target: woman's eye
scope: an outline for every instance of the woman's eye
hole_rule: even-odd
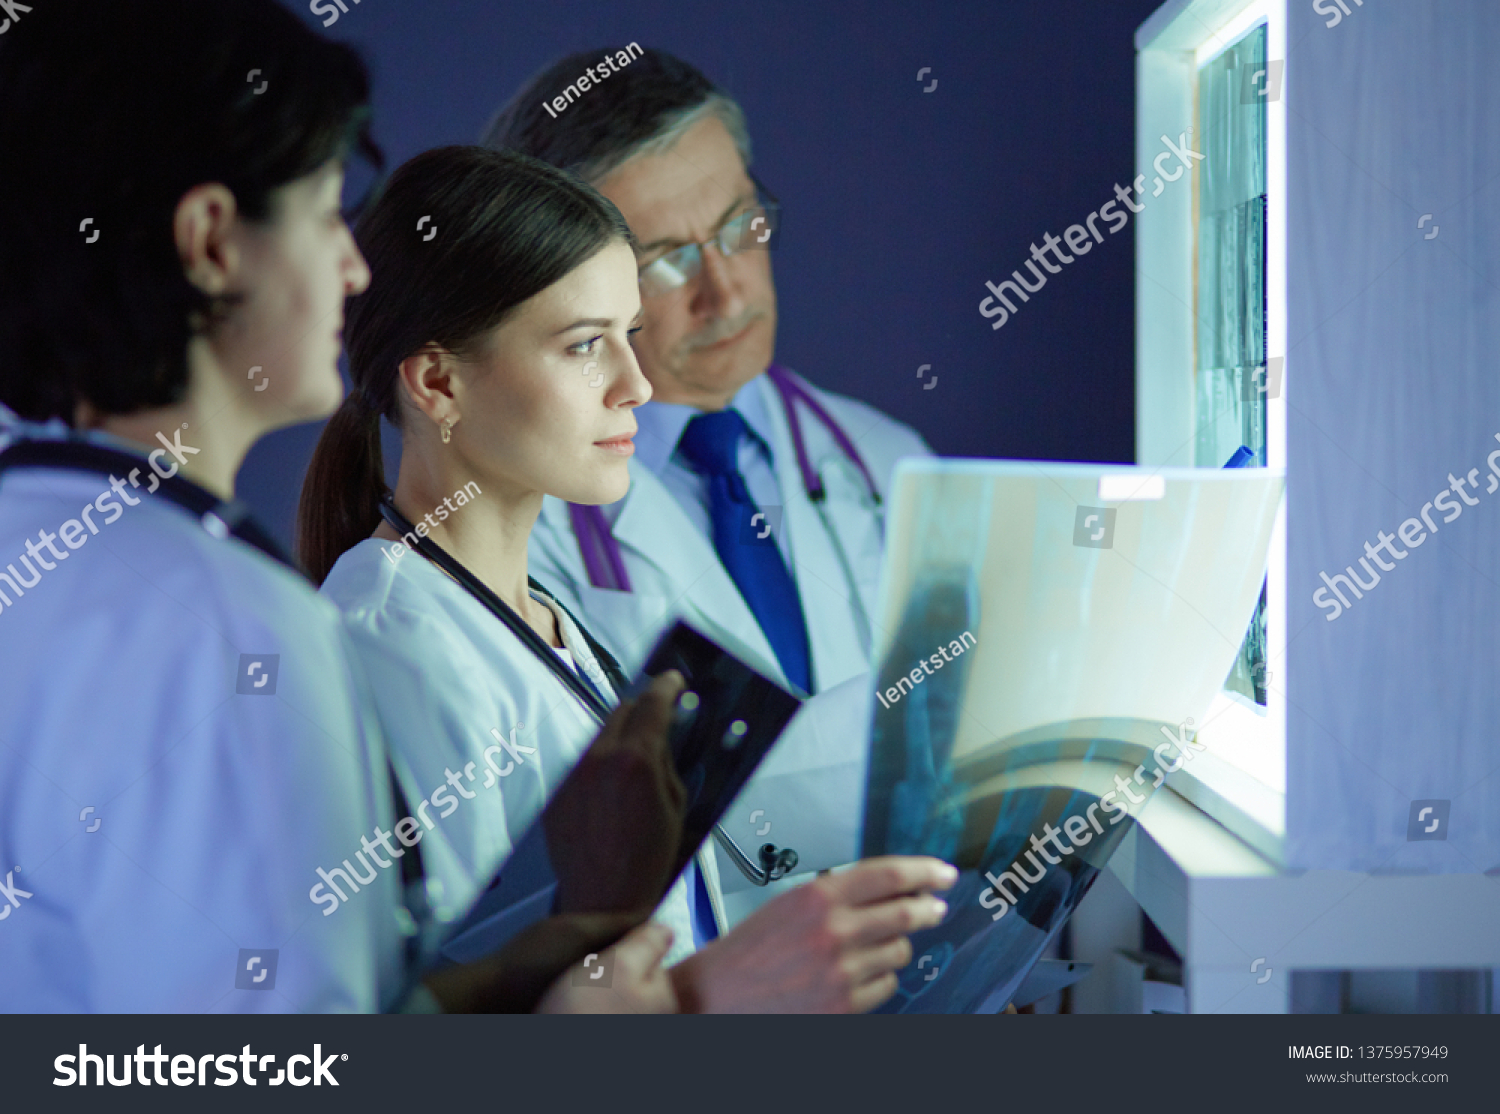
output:
[[[569,351],[577,355],[587,356],[595,353],[598,343],[602,340],[602,336],[597,336],[584,342],[570,346]]]
[[[627,330],[627,336],[633,343],[633,338],[640,332],[642,331],[643,326],[638,325]]]

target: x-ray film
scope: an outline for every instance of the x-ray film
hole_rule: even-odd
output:
[[[874,711],[861,854],[931,854],[960,867],[944,924],[913,936],[913,958],[884,1012],[992,1012],[1003,1008],[1134,824],[1152,794],[1203,750],[1195,732],[1230,671],[1259,596],[1284,479],[1278,471],[1121,468],[1064,464],[922,460],[904,462],[897,472],[877,636]]]

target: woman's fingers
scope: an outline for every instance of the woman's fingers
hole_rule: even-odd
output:
[[[852,927],[849,937],[850,942],[858,946],[873,946],[940,924],[949,908],[941,899],[925,894],[890,899],[878,904],[859,907],[849,911]]]
[[[844,966],[851,984],[858,987],[904,968],[910,963],[913,955],[911,943],[905,935],[891,940],[852,952],[844,958]]]
[[[674,936],[673,932],[668,926],[653,922],[648,922],[633,930],[614,947],[621,966],[628,968],[634,977],[643,978],[652,973],[660,964],[670,949]]]
[[[885,901],[893,897],[928,891],[949,889],[958,879],[957,869],[938,859],[926,856],[883,856],[862,861],[850,868],[820,879],[814,884],[832,886],[837,890],[843,904],[857,906]]]
[[[685,680],[678,670],[669,670],[654,678],[648,688],[629,705],[621,729],[621,739],[654,751],[658,748],[665,749],[667,745],[667,736],[676,699],[685,686]]]
[[[865,1013],[882,1005],[894,995],[898,986],[898,979],[896,973],[888,972],[856,988],[851,995],[851,1006],[854,1013]]]

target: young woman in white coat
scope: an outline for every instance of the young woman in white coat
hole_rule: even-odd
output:
[[[384,744],[335,608],[319,597],[233,499],[235,476],[250,446],[270,430],[328,415],[341,398],[337,365],[344,298],[365,289],[370,274],[340,214],[342,160],[366,139],[368,77],[353,51],[320,38],[274,0],[51,0],[26,11],[0,43],[0,487],[0,1010],[28,1012],[234,1012],[529,1007],[570,963],[629,924],[567,919],[477,967],[449,969],[419,988],[420,958],[401,928],[417,926],[421,874],[409,849],[331,910],[310,899],[323,871],[340,869],[395,813]],[[613,725],[612,745],[638,770],[664,745],[670,682]],[[666,939],[649,928],[621,955],[621,993],[646,1010],[663,1002],[647,980]],[[565,981],[545,999],[552,1009],[578,1005]],[[442,861],[440,832],[420,848]]]
[[[427,151],[399,168],[359,227],[358,240],[376,275],[369,290],[350,304],[349,336],[353,390],[323,434],[306,481],[299,520],[302,561],[349,619],[408,797],[428,802],[422,821],[441,827],[455,856],[441,864],[446,916],[457,919],[479,893],[587,746],[599,723],[583,699],[540,657],[550,649],[608,704],[618,700],[595,643],[527,571],[527,542],[545,495],[593,505],[617,501],[628,487],[635,409],[651,395],[630,347],[642,310],[631,236],[617,210],[590,188],[535,159],[471,146]],[[655,913],[674,933],[669,976],[682,1008],[694,1011],[861,1011],[888,998],[911,951],[905,934],[940,920],[946,907],[931,891],[949,887],[957,873],[936,859],[875,859],[782,896],[722,937],[722,913],[712,855],[700,853]],[[530,645],[462,584],[400,539],[410,531],[458,562],[540,639]],[[559,895],[563,911],[611,911],[623,898],[611,886],[567,887]],[[401,462],[394,493],[384,483],[380,436],[382,417],[401,431]],[[619,856],[582,818],[566,844],[582,859]],[[616,865],[626,890],[636,869],[627,857]]]

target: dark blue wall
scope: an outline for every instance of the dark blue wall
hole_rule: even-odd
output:
[[[777,0],[742,6],[709,6],[695,0],[555,0],[531,5],[475,0],[344,0],[349,9],[325,32],[360,47],[375,74],[376,134],[394,165],[431,146],[474,141],[490,116],[524,80],[563,53],[631,40],[666,49],[695,63],[739,100],[750,120],[757,172],[785,204],[784,237],[773,264],[780,296],[779,359],[826,387],[859,396],[912,424],[940,454],[1131,462],[1133,450],[1133,225],[1061,271],[997,332],[976,312],[986,287],[1023,263],[1033,243],[1084,218],[1133,177],[1134,31],[1160,0],[991,0],[969,4]],[[253,451],[240,477],[240,492],[285,539],[290,537],[297,493],[318,426],[272,435]],[[925,391],[916,369],[930,363],[938,385]]]

